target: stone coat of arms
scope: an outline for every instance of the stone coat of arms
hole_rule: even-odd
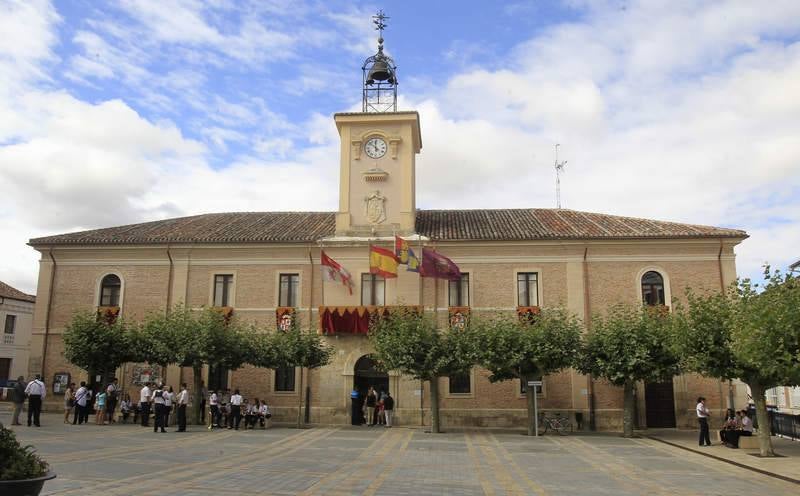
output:
[[[383,223],[386,219],[385,203],[386,198],[377,190],[364,198],[365,213],[368,221],[373,224],[378,224]]]

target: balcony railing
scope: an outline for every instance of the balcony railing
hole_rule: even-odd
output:
[[[368,334],[371,320],[393,314],[407,312],[422,313],[422,306],[401,306],[319,306],[319,332],[324,335],[345,334]]]

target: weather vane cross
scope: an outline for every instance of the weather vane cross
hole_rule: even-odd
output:
[[[385,20],[391,18],[384,14],[383,10],[381,8],[373,18],[373,22],[375,25],[375,29],[380,31],[380,35],[382,39],[382,33],[383,29],[387,27]]]

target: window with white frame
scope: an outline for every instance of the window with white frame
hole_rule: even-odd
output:
[[[469,281],[469,273],[462,273],[459,280],[449,281],[448,288],[448,305],[451,307],[466,307],[470,306]]]
[[[385,281],[384,277],[376,274],[364,273],[361,279],[361,290],[362,294],[361,299],[361,304],[365,306],[383,306],[385,303]]]
[[[538,273],[534,272],[521,272],[517,274],[518,306],[523,307],[539,306],[538,297]]]
[[[279,306],[284,307],[294,307],[298,306],[299,274],[280,274],[279,299]]]
[[[213,306],[218,307],[226,307],[230,306],[233,286],[233,274],[217,274],[214,278],[214,293]]]
[[[664,287],[664,279],[660,273],[653,271],[647,271],[642,277],[641,283],[643,304],[653,306],[664,305],[666,304]]]
[[[109,274],[104,276],[101,282],[100,299],[99,306],[108,307],[119,307],[121,290],[121,280],[116,274]]]

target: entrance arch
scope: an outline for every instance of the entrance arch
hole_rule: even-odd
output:
[[[372,359],[370,355],[362,355],[356,362],[354,368],[354,383],[353,387],[360,392],[362,399],[365,395],[371,385],[379,394],[382,391],[389,392],[389,375],[376,367],[376,362]]]

